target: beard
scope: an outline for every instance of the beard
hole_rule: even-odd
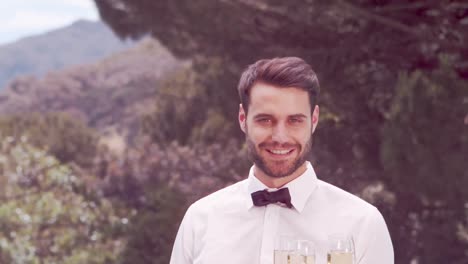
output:
[[[303,147],[299,144],[292,144],[288,143],[284,144],[272,143],[265,143],[267,142],[260,143],[258,147],[259,149],[267,147],[278,147],[287,148],[294,147],[299,154],[293,161],[267,161],[257,150],[255,143],[250,139],[246,131],[246,141],[248,149],[248,156],[250,160],[261,170],[268,176],[274,178],[281,178],[286,177],[292,174],[299,168],[303,165],[311,151],[312,147],[312,134],[308,140]]]

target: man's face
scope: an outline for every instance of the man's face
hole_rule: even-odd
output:
[[[241,106],[239,116],[241,128],[246,134],[249,156],[258,168],[267,175],[274,178],[279,178],[288,176],[294,173],[297,169],[303,165],[309,152],[310,152],[312,143],[312,134],[318,120],[318,107],[315,108],[313,114],[311,114],[311,108],[307,92],[297,88],[280,88],[262,83],[256,83],[251,90],[250,103],[247,116]]]

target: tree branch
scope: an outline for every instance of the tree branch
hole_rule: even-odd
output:
[[[424,2],[414,2],[416,3],[403,4],[387,5],[389,6],[379,7],[375,8],[376,11],[381,12],[390,12],[406,10],[418,9],[419,8],[424,7],[428,4]]]
[[[405,33],[408,34],[415,35],[413,36],[419,37],[421,34],[417,31],[410,27],[404,24],[399,22],[367,11],[343,0],[337,0],[337,4],[367,19],[372,20],[385,26],[390,27]]]

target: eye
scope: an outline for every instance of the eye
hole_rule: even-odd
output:
[[[291,117],[290,119],[289,117],[289,122],[293,124],[298,124],[303,122],[303,119],[301,118],[295,117]]]
[[[268,124],[272,122],[271,118],[261,118],[256,120],[258,121],[256,122],[263,124]]]

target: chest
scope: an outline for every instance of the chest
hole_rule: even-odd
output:
[[[297,238],[311,241],[315,244],[316,258],[316,264],[326,264],[327,242],[328,235],[334,233],[350,233],[351,226],[337,216],[323,211],[319,214],[309,213],[302,213],[276,205],[269,205],[265,207],[255,207],[248,211],[242,212],[226,212],[214,214],[208,217],[205,229],[196,235],[197,239],[194,250],[196,264],[215,264],[219,263],[228,264],[273,264],[275,242],[280,235],[291,235]]]

